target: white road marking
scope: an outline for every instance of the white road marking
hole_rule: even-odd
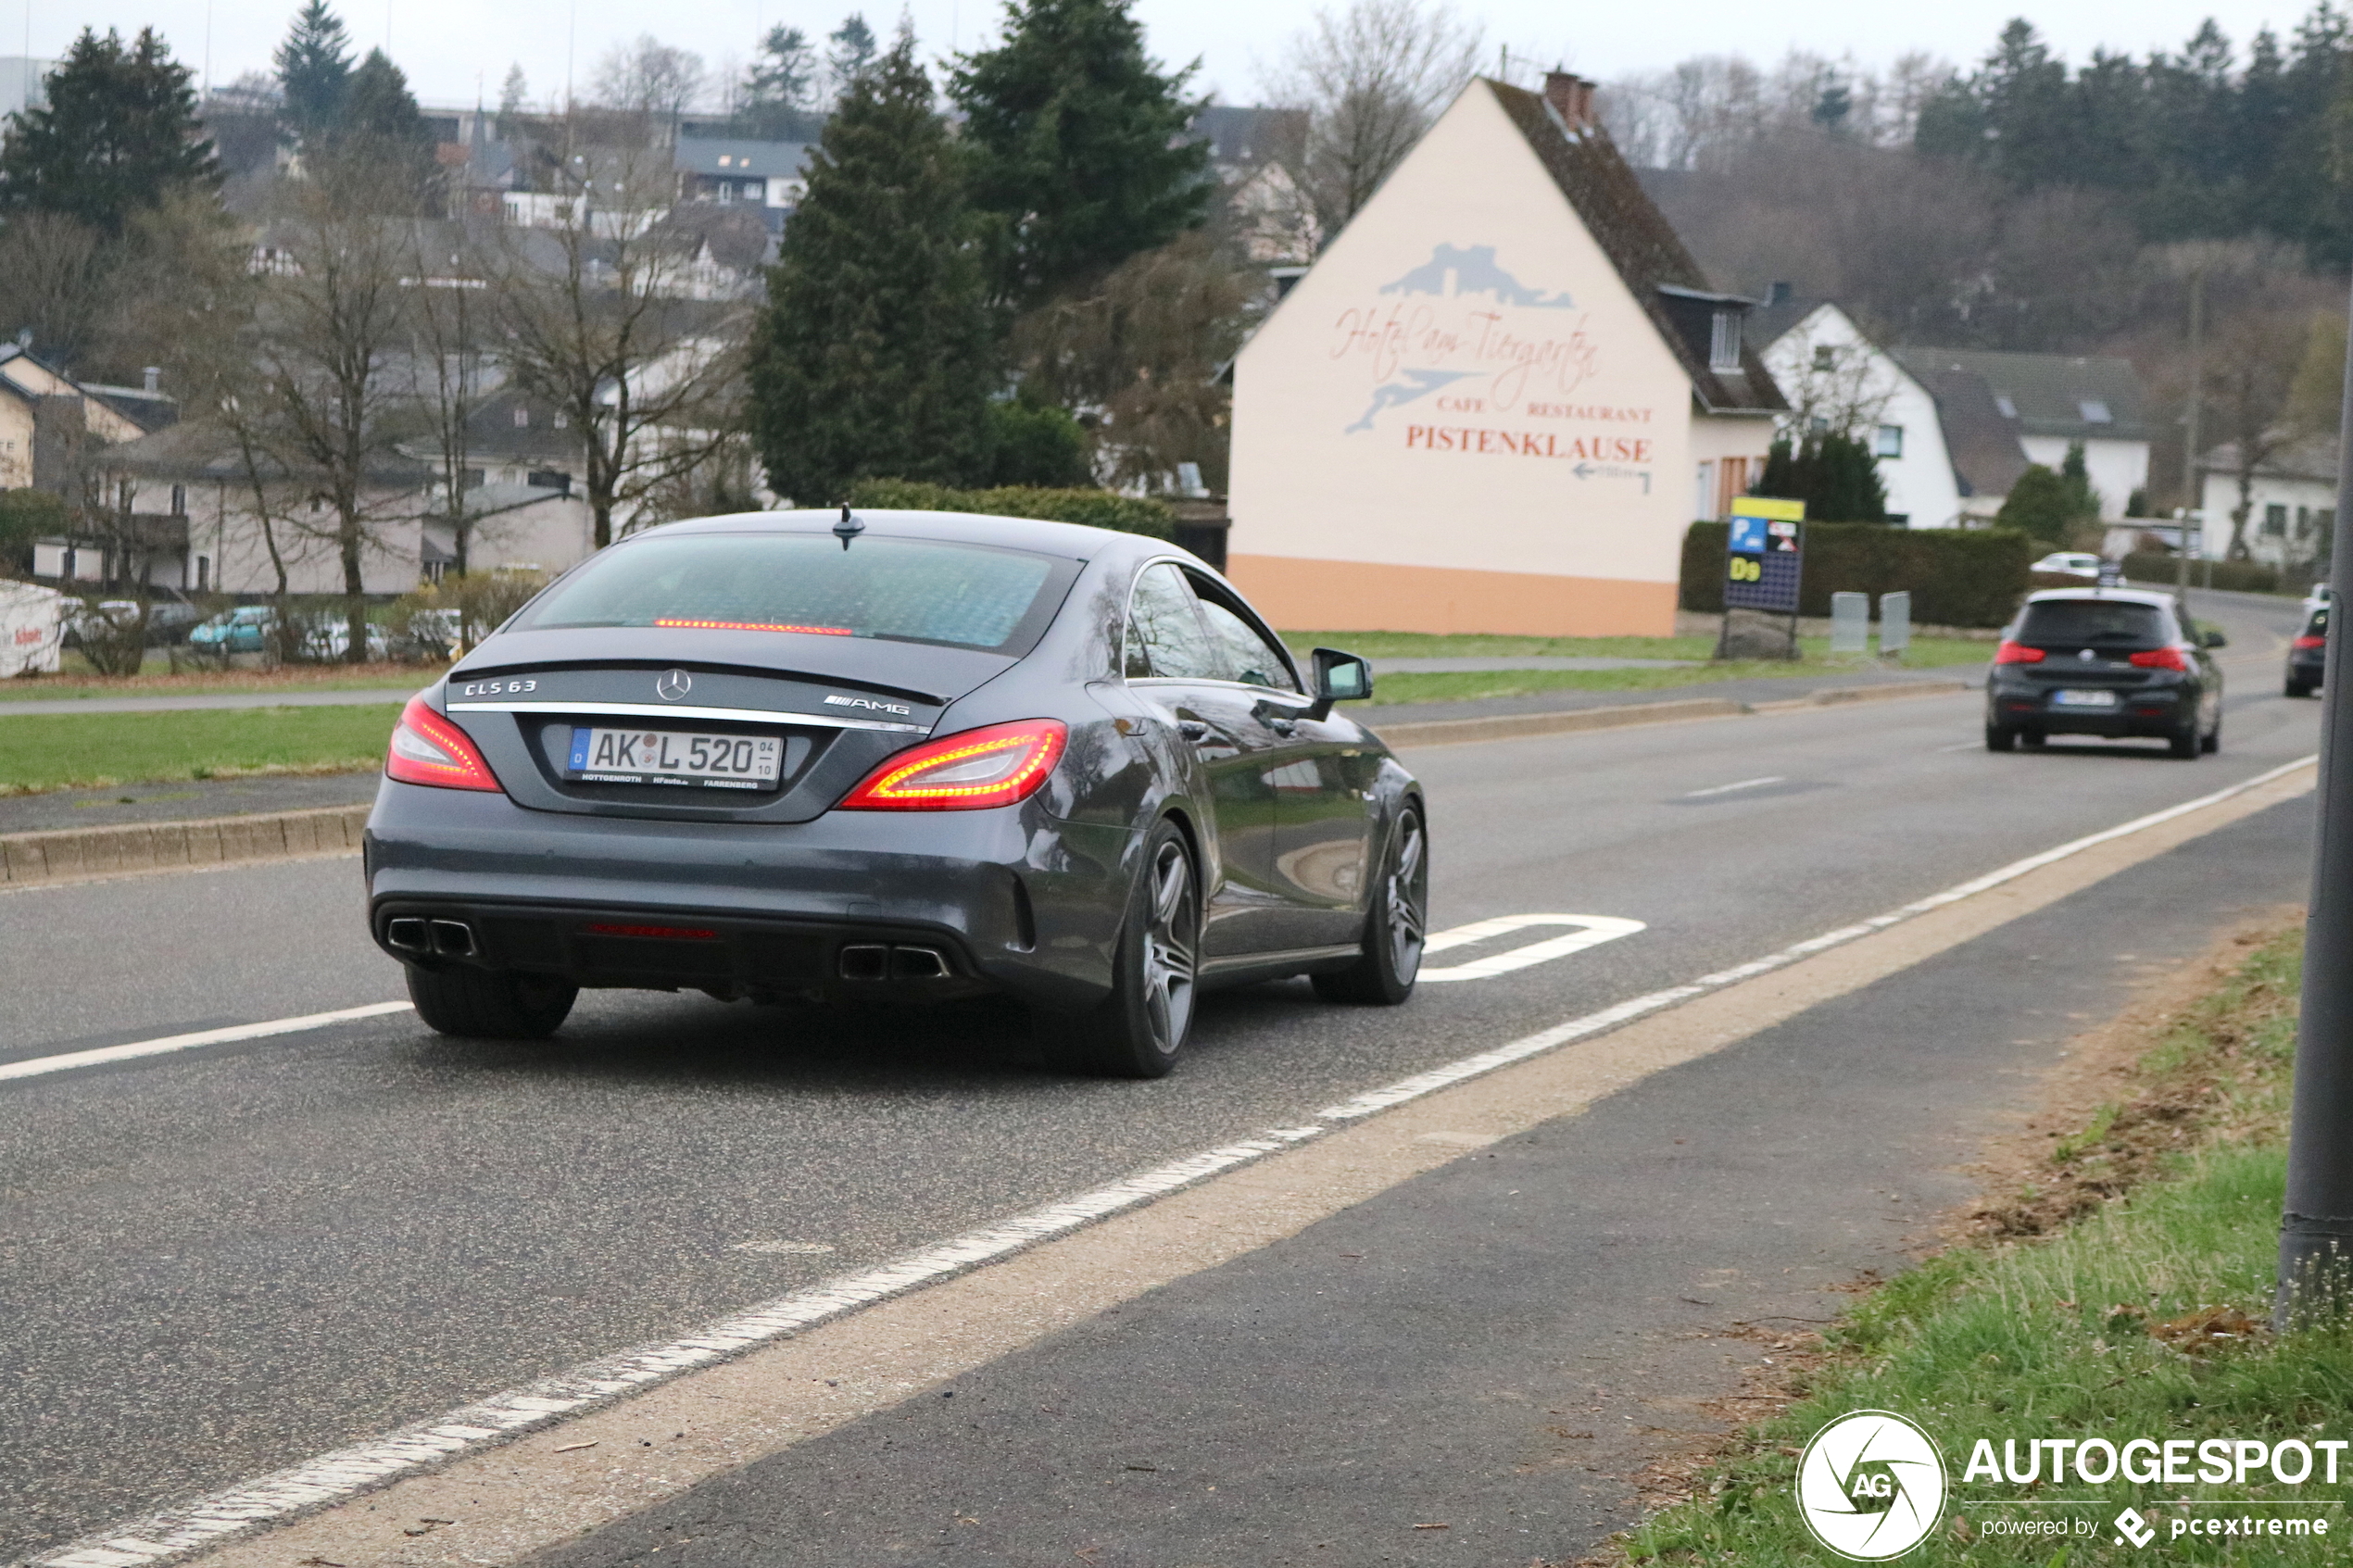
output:
[[[384,1016],[412,1010],[412,1004],[405,1001],[374,1004],[257,1023],[232,1026],[0,1064],[0,1080],[29,1078],[89,1066],[169,1053],[204,1047],[307,1031],[346,1022]]]
[[[1982,748],[1982,743],[1979,741],[1969,741],[1936,748],[1936,754],[1948,754]]]
[[[733,1244],[730,1249],[759,1254],[791,1255],[822,1255],[833,1253],[837,1248],[830,1244],[777,1240],[752,1240]]]
[[[1698,799],[1784,782],[1787,777],[1776,775],[1755,778],[1688,792],[1681,799]]]
[[[1881,915],[1808,939],[1760,959],[1575,1019],[1326,1108],[1315,1122],[1283,1127],[1186,1157],[884,1264],[759,1305],[683,1337],[623,1352],[235,1487],[94,1535],[32,1562],[33,1568],[141,1568],[212,1547],[269,1524],[379,1486],[401,1475],[541,1427],[797,1331],[1012,1255],[1038,1243],[1333,1131],[1327,1123],[1351,1122],[1837,947],[1989,890],[2075,854],[2232,798],[2318,761],[2309,755],[2212,793],[2041,852]]]
[[[1482,979],[1547,961],[1647,929],[1643,922],[1614,917],[1565,914],[1534,914],[1498,917],[1435,934],[1425,944],[1425,953],[1443,951],[1534,926],[1569,926],[1579,928],[1565,935],[1536,941],[1497,955],[1454,966],[1422,970],[1418,978],[1423,982],[1441,983]]]

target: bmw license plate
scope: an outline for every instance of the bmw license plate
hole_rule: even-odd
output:
[[[756,789],[771,788],[779,779],[783,746],[780,737],[573,727],[565,776],[569,781]]]
[[[2119,706],[2119,695],[2112,690],[2095,689],[2063,689],[2055,692],[2051,698],[2052,707],[2096,709],[2113,709]]]

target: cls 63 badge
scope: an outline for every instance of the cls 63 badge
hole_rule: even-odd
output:
[[[466,697],[522,694],[535,690],[536,683],[535,679],[479,682],[466,684],[459,695]]]

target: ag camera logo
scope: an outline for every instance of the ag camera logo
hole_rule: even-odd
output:
[[[1795,1489],[1801,1516],[1816,1539],[1830,1550],[1852,1561],[1877,1562],[1896,1558],[1917,1546],[1937,1526],[1946,1499],[1947,1479],[1940,1450],[1923,1429],[1903,1416],[1885,1411],[1859,1411],[1837,1419],[1817,1433],[1801,1456]]]

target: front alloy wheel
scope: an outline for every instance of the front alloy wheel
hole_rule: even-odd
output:
[[[1408,804],[1398,816],[1370,903],[1361,955],[1348,969],[1314,975],[1312,984],[1325,1000],[1394,1005],[1403,1002],[1414,989],[1426,944],[1428,869],[1426,830],[1418,809]]]

